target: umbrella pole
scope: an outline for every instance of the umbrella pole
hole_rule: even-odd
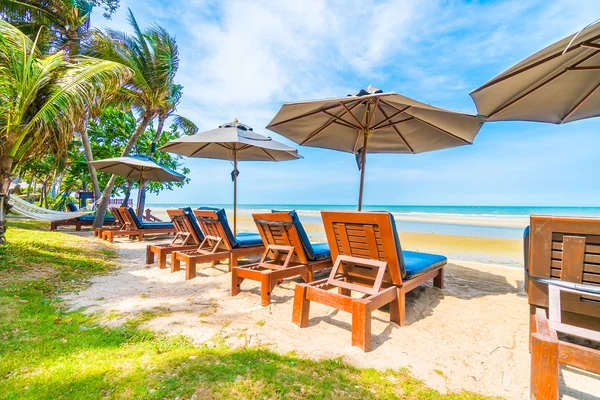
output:
[[[362,211],[363,193],[364,183],[366,164],[367,145],[368,141],[368,135],[363,132],[364,138],[363,147],[361,157],[362,157],[361,166],[362,166],[361,171],[360,185],[359,194],[358,207],[358,211]]]
[[[237,155],[237,151],[234,151],[234,173],[233,171],[234,180],[233,185],[234,183],[234,189],[233,210],[233,229],[234,237],[237,233],[237,209],[236,211],[237,205]]]
[[[143,173],[140,177],[138,192],[137,207],[137,215],[141,218],[143,219],[143,202],[145,199],[145,191],[146,181],[143,176]]]

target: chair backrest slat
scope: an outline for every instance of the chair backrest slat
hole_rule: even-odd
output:
[[[132,218],[130,210],[128,207],[120,207],[117,209],[121,216],[121,217],[125,223],[129,225],[128,229],[134,231],[139,230],[139,227],[135,220],[135,219]]]
[[[229,239],[222,222],[217,215],[217,211],[213,210],[192,210],[197,219],[204,234],[207,236],[220,237],[222,240],[219,246],[227,250],[232,250],[235,245]]]
[[[528,262],[529,274],[535,277],[542,277],[582,284],[600,286],[600,218],[531,216]],[[568,312],[600,318],[600,301],[594,297],[570,293],[561,293],[562,310]],[[548,307],[548,285],[540,282],[530,281],[528,285],[528,296],[530,304],[543,307]]]
[[[200,245],[204,237],[200,237],[193,225],[196,222],[191,220],[194,216],[182,209],[169,209],[166,211],[175,227],[178,234],[189,234],[190,237],[187,243],[191,245]]]
[[[333,260],[339,255],[369,259],[373,259],[387,262],[387,268],[383,280],[387,284],[401,285],[403,273],[401,266],[403,267],[403,258],[401,258],[401,249],[397,246],[395,227],[390,213],[384,212],[344,212],[322,211],[322,217]],[[378,270],[367,266],[349,266],[343,271],[357,281],[368,283],[375,280]]]
[[[294,251],[291,260],[296,263],[306,264],[309,261],[298,231],[289,212],[275,212],[271,213],[260,213],[252,214],[259,233],[265,245],[273,245],[294,246]],[[275,254],[268,254],[272,259],[278,256]]]
[[[120,226],[121,226],[125,225],[125,221],[122,216],[117,207],[109,207],[109,210],[116,220]]]
[[[130,229],[133,230],[138,230],[143,228],[143,223],[139,218],[133,209],[134,208],[128,207],[120,207],[118,208],[122,216],[125,221],[130,223]]]

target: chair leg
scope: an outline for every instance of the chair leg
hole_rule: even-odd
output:
[[[51,222],[50,227],[50,231],[56,231],[57,227],[55,223],[53,222]]]
[[[271,304],[271,296],[272,284],[270,274],[262,274],[261,277],[261,305],[263,306],[267,306]]]
[[[310,266],[309,265],[307,274],[308,276],[308,282],[310,282],[314,281],[314,271],[312,266]]]
[[[397,288],[397,298],[390,303],[390,321],[395,323],[401,326],[405,325],[405,291],[401,288]]]
[[[141,232],[139,232],[138,237],[138,241],[141,242],[143,241],[144,234]]]
[[[167,261],[166,262],[167,257],[167,253],[164,251],[159,251],[158,263],[158,267],[161,269],[165,269]]]
[[[149,244],[146,249],[146,264],[153,264],[154,262],[154,254],[151,250],[151,246]]]
[[[237,267],[238,265],[238,258],[236,255],[230,254],[229,263],[229,271],[227,272],[231,272],[232,268]]]
[[[356,300],[352,304],[352,346],[356,346],[360,348],[365,352],[369,352],[371,348],[371,314],[370,303]]]
[[[303,328],[308,326],[308,322],[310,306],[310,302],[307,298],[307,291],[308,287],[304,284],[297,284],[295,288],[295,292],[293,305],[292,322]]]
[[[238,277],[237,272],[237,268],[233,268],[232,270],[231,291],[231,296],[235,296],[240,293],[241,289],[240,287],[242,282],[243,282],[244,278],[242,278]]]
[[[558,340],[550,337],[545,337],[535,333],[531,336],[531,372],[530,393],[531,399],[546,400],[559,400],[559,358],[558,360],[559,347]]]
[[[187,260],[186,271],[186,280],[190,280],[195,278],[196,276],[196,261],[191,258]]]
[[[81,225],[82,227],[81,223],[76,222],[75,227],[76,229],[74,230],[78,231],[76,232],[81,231]]]
[[[177,255],[175,254],[177,253],[172,253],[171,264],[171,273],[175,272],[180,271],[181,267],[181,261]]]
[[[434,287],[436,287],[442,289],[444,288],[444,268],[442,267],[439,271],[437,276],[434,279],[433,283]]]

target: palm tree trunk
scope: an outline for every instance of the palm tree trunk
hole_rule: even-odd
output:
[[[0,245],[6,243],[5,234],[7,228],[6,223],[6,217],[8,210],[8,200],[11,177],[12,165],[14,160],[13,157],[3,157],[0,161]]]
[[[70,29],[66,32],[67,40],[67,46],[68,50],[67,55],[67,60],[72,64],[74,57],[78,55],[80,50],[80,38],[77,29]]]
[[[166,117],[160,116],[156,133],[154,138],[149,152],[149,155],[151,158],[156,151],[157,144],[160,139],[164,125]],[[145,206],[147,182],[144,180],[139,188],[139,192],[137,208],[138,215],[142,215],[144,211]]]
[[[108,206],[110,196],[112,192],[115,182],[117,176],[113,175],[108,182],[103,193],[98,205],[94,222],[94,227],[97,228],[102,227]],[[135,144],[139,137],[145,130],[156,114],[154,113],[144,113],[144,114],[136,130],[129,140],[121,155],[122,157],[127,156]]]
[[[87,132],[87,124],[84,124],[82,129],[80,133],[84,149],[87,164],[90,176],[95,199],[99,199],[101,195],[96,171],[94,167],[89,163],[93,161],[93,156]]]
[[[159,116],[159,121],[156,133],[154,138],[152,144],[149,154],[152,157],[155,152],[156,152],[156,148],[161,136],[164,125],[165,120],[166,118],[162,116],[160,118]]]
[[[128,180],[127,183],[127,187],[126,189],[124,198],[121,204],[121,207],[127,207],[129,202],[129,198],[130,198],[133,182],[132,180]]]

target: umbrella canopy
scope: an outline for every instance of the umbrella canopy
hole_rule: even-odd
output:
[[[362,190],[364,182],[364,167],[366,163],[366,153],[404,153],[413,154],[471,144],[479,131],[485,119],[481,117],[451,111],[431,106],[393,92],[384,92],[371,86],[366,90],[344,97],[284,104],[266,128],[285,136],[300,145],[325,148],[354,153],[360,156],[359,165],[361,169],[361,188],[359,194],[359,211],[362,205]]]
[[[93,161],[90,164],[98,171],[110,173],[129,179],[137,179],[142,178],[153,181],[162,182],[168,182],[175,181],[180,182],[184,180],[185,176],[169,168],[159,164],[152,160],[149,156],[141,155],[119,157]]]
[[[300,158],[296,149],[286,145],[271,138],[254,132],[252,128],[234,120],[234,122],[223,124],[219,128],[196,134],[179,138],[169,142],[160,148],[162,150],[190,157],[217,159],[234,161],[235,157],[239,161],[281,161],[292,160]]]
[[[143,155],[137,155],[133,156],[119,157],[93,161],[89,163],[98,171],[110,173],[129,179],[140,179],[140,189],[146,180],[161,182],[171,182],[173,181],[180,182],[184,180],[185,176],[169,168],[159,164],[152,160],[149,156]],[[143,210],[137,209],[138,215],[142,215]],[[141,205],[139,197],[138,197],[138,205]],[[138,196],[141,196],[142,191],[140,190]]]
[[[600,30],[600,23],[595,23],[574,34],[559,41],[530,56],[471,92],[471,96],[475,102],[479,113],[488,117],[489,120],[518,120],[544,122],[560,124],[600,115]]]
[[[236,118],[233,122],[220,125],[219,128],[176,139],[165,144],[160,150],[191,157],[228,160],[233,162],[234,168],[232,175],[234,186],[234,235],[237,230],[237,210],[237,176],[239,172],[237,168],[237,161],[284,161],[302,158],[295,149],[266,136],[254,132],[250,126],[239,123]]]

